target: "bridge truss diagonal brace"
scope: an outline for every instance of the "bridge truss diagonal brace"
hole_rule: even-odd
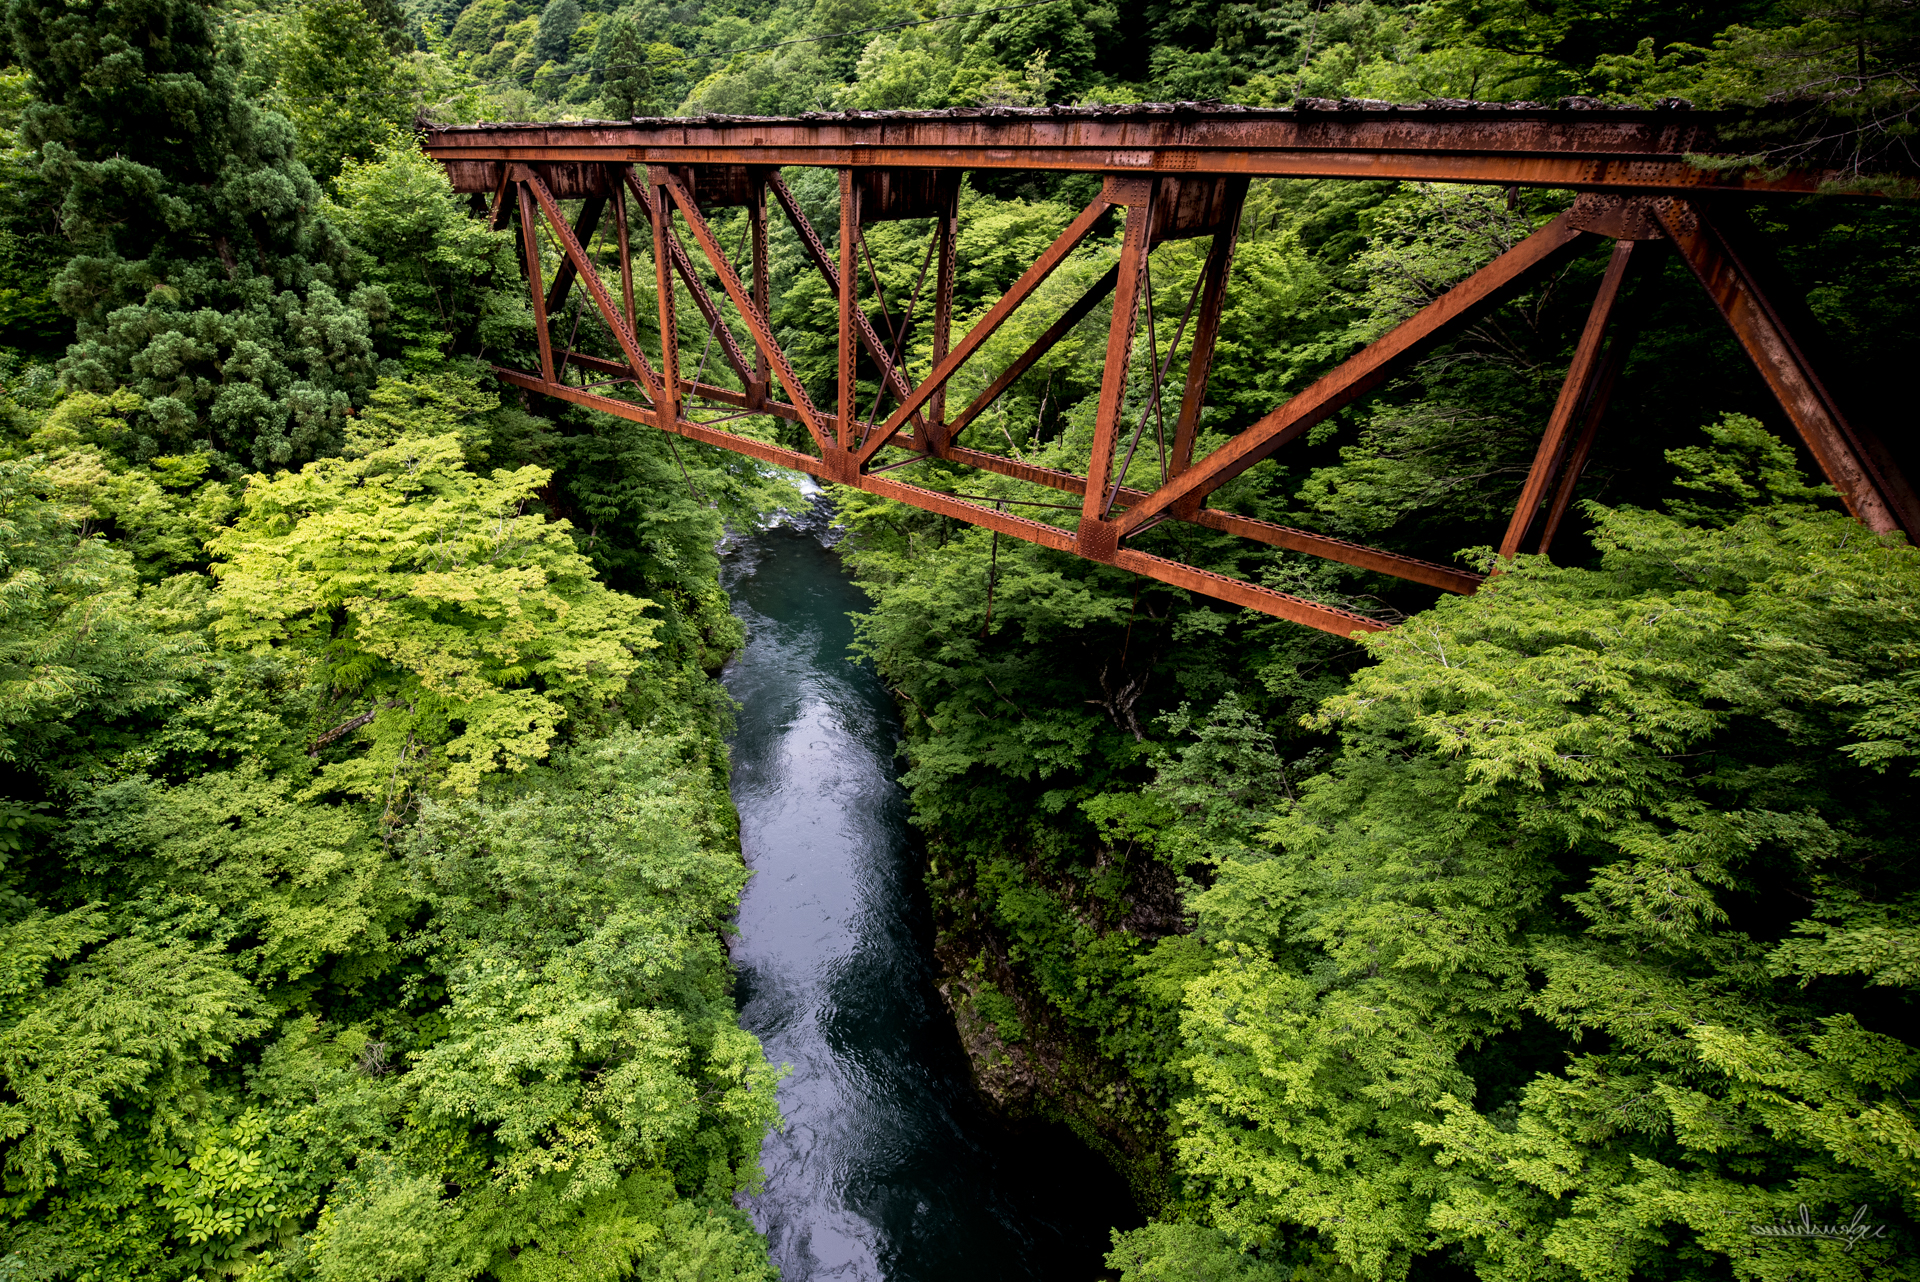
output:
[[[596,230],[606,202],[604,197],[590,196],[584,199],[579,215],[572,227],[572,236],[584,247],[589,244]],[[556,314],[562,309],[569,294],[577,270],[571,257],[567,256],[559,263],[550,286],[546,305],[549,314]]]
[[[1191,516],[1175,518],[1200,526],[1465,595],[1475,592],[1485,578],[1479,574],[1217,509],[1201,508]],[[953,461],[1082,497],[1086,491],[1086,479],[1078,474],[1043,467],[990,453],[955,446],[950,455]],[[1122,507],[1137,503],[1148,496],[1141,490],[1123,487],[1118,491],[1117,504]]]
[[[1129,549],[1122,549],[1111,564],[1124,570],[1341,636],[1386,630],[1387,625],[1376,620]],[[553,383],[520,371],[495,366],[496,374],[510,384],[653,427],[833,482],[828,461],[756,439],[719,431],[682,418],[670,421],[662,412],[579,388]],[[841,481],[864,491],[1063,552],[1076,552],[1074,536],[1066,530],[1003,512],[950,495],[880,476],[855,475]]]
[[[1878,440],[1847,420],[1818,376],[1792,331],[1783,298],[1771,297],[1750,254],[1729,235],[1732,221],[1706,201],[1674,199],[1655,206],[1665,232],[1714,302],[1782,406],[1827,479],[1840,494],[1850,514],[1877,534],[1903,530],[1912,538],[1920,537],[1920,501]]]
[[[654,375],[627,324],[623,309],[615,307],[603,282],[543,181],[529,169],[519,176],[523,189],[530,191],[561,243],[567,260],[584,284],[607,325],[614,334],[633,372],[640,377],[651,400],[657,404],[662,402],[661,381]],[[554,382],[553,375],[543,366],[543,372]]]
[[[947,424],[947,440],[950,445],[957,441],[963,430],[988,408],[1016,381],[1055,346],[1113,290],[1118,280],[1119,268],[1117,264],[1103,275],[985,389]]]
[[[950,351],[905,398],[889,418],[873,432],[866,445],[856,454],[858,465],[864,468],[912,416],[937,392],[999,327],[1020,307],[1087,236],[1113,203],[1104,194],[1095,198]]]
[[[1459,333],[1507,298],[1559,265],[1592,236],[1561,215],[1371,344],[1132,507],[1115,523],[1123,539],[1172,507],[1201,498],[1269,456],[1275,450],[1334,413],[1369,394],[1425,351]]]
[[[736,310],[745,318],[758,350],[771,368],[825,458],[834,454],[821,416],[772,333],[766,317],[758,309],[723,252],[695,201],[676,177],[662,167],[659,175],[665,180],[662,187],[684,217]],[[677,242],[677,235],[669,225],[663,225],[665,236]]]
[[[1117,528],[1104,518],[1117,497],[1119,481],[1110,482],[1123,423],[1129,360],[1137,329],[1142,291],[1148,287],[1150,244],[1158,182],[1149,179],[1127,207],[1110,325],[1097,406],[1095,427],[1080,520],[1076,532],[1076,545],[1082,556],[1110,562],[1118,547]]]
[[[1237,178],[1228,190],[1229,215],[1215,234],[1203,269],[1205,283],[1188,367],[1186,384],[1167,461],[1168,475],[1177,476],[1189,469],[1210,375],[1248,184],[1244,177]],[[1176,514],[1188,517],[1199,509],[1202,499],[1193,497],[1176,506]]]
[[[668,252],[674,271],[686,287],[689,295],[718,342],[729,365],[744,382],[750,382],[753,377],[729,327],[724,323],[719,308],[706,284],[694,269],[692,261],[677,237],[669,237]],[[621,182],[634,198],[643,216],[652,221],[654,204],[645,187],[637,178],[631,165],[617,166]]]
[[[1540,508],[1564,460],[1576,415],[1590,400],[1602,375],[1604,342],[1634,263],[1637,241],[1617,239],[1608,264],[1507,529],[1499,548],[1500,557],[1512,559],[1539,518]]]
[[[776,172],[768,175],[767,184],[798,236],[804,253],[821,275],[836,300],[841,292],[841,274],[786,183]],[[856,307],[852,316],[861,343],[871,359],[884,372],[886,389],[899,400],[904,400],[909,392],[904,376],[887,362],[886,348],[863,309]],[[927,440],[927,422],[917,411],[910,419],[921,441]]]

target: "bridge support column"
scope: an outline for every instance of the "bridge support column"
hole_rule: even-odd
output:
[[[1920,501],[1876,437],[1845,419],[1836,401],[1818,377],[1790,322],[1805,321],[1784,290],[1767,291],[1752,251],[1738,243],[1736,216],[1705,201],[1676,199],[1662,203],[1658,212],[1667,234],[1721,312],[1851,514],[1877,534],[1903,529],[1911,538],[1920,536]]]
[[[549,383],[556,382],[555,369],[542,276],[540,250],[535,226],[532,197],[525,183],[515,183],[521,229],[521,240],[535,321],[542,378]]]
[[[837,367],[837,443],[839,452],[844,454],[853,447],[858,409],[854,313],[858,311],[855,248],[860,233],[859,214],[860,194],[851,168],[840,170],[839,286],[838,295]]]
[[[659,324],[661,339],[661,372],[662,392],[655,408],[665,422],[677,422],[680,417],[681,394],[678,361],[678,341],[669,244],[675,239],[670,225],[671,209],[667,170],[662,166],[649,166],[648,173]]]
[[[1097,408],[1093,443],[1076,542],[1083,556],[1110,561],[1117,551],[1119,532],[1104,519],[1118,491],[1112,475],[1123,414],[1131,350],[1136,332],[1142,290],[1146,285],[1157,178],[1107,178],[1107,199],[1127,207],[1111,320]]]
[[[766,185],[763,173],[756,170],[750,174],[748,214],[750,222],[752,279],[751,295],[754,306],[762,317],[768,315],[770,307],[770,265],[768,259]],[[766,353],[756,345],[753,376],[747,382],[747,409],[760,409],[765,406],[771,381],[770,368]]]
[[[1636,263],[1651,257],[1648,249],[1635,240],[1619,239],[1615,245],[1565,379],[1500,547],[1501,558],[1515,556],[1539,518],[1541,506],[1565,460],[1571,433],[1584,410],[1593,409],[1587,417],[1596,427],[1605,399],[1596,395],[1604,382],[1610,392],[1611,378],[1604,377],[1607,334],[1624,290],[1628,287]],[[1562,489],[1570,500],[1571,470]],[[1589,442],[1583,431],[1583,445]]]

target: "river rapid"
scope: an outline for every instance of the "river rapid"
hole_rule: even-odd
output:
[[[765,1191],[748,1204],[786,1282],[825,1279],[908,1281],[1099,1278],[1111,1226],[1140,1223],[1121,1178],[1062,1126],[1006,1129],[985,1111],[970,1085],[966,1059],[935,989],[927,897],[894,756],[900,728],[886,691],[869,665],[849,662],[850,613],[870,606],[828,547],[823,509],[731,544],[725,579],[749,638],[723,677],[741,708],[733,745],[732,790],[751,879],[742,899],[733,954],[739,973],[740,1023],[761,1039],[772,1062],[793,1065],[778,1093],[786,1127],[764,1149]]]

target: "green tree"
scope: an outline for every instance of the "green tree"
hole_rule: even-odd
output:
[[[320,653],[340,724],[320,737],[328,743],[364,726],[372,749],[329,767],[332,786],[396,806],[406,786],[422,776],[469,794],[490,770],[525,768],[545,755],[562,722],[621,699],[646,650],[656,647],[647,602],[607,591],[574,546],[566,525],[523,510],[551,474],[532,466],[481,477],[467,469],[458,435],[436,435],[370,443],[361,458],[319,461],[272,481],[255,478],[237,524],[214,540],[223,614],[215,630],[224,642],[264,652],[284,645]]]
[[[632,14],[623,9],[599,24],[592,59],[601,77],[604,108],[607,114],[616,118],[660,114],[653,106],[654,82],[647,45]]]
[[[76,765],[88,739],[109,724],[177,697],[182,691],[192,647],[160,631],[138,606],[138,583],[130,555],[68,517],[53,501],[54,481],[37,459],[0,463],[0,758],[38,771]]]
[[[533,46],[534,58],[540,63],[552,62],[563,65],[570,61],[572,37],[581,23],[582,13],[578,0],[549,0],[541,11]]]
[[[280,93],[299,136],[298,154],[316,178],[331,184],[349,160],[371,160],[393,130],[409,122],[415,112],[412,70],[394,54],[387,35],[361,0],[322,0],[299,6],[298,21],[277,53]]]
[[[280,466],[335,447],[352,404],[372,384],[373,354],[366,311],[345,297],[343,241],[318,215],[321,194],[294,155],[296,134],[286,120],[241,96],[233,61],[219,54],[209,12],[185,0],[126,0],[83,11],[24,0],[10,8],[15,49],[29,62],[34,101],[22,112],[21,139],[34,151],[30,162],[57,196],[60,225],[74,252],[53,281],[52,296],[78,323],[78,337],[61,366],[66,386],[104,395],[126,385],[142,397],[138,435],[183,453],[205,442],[228,467]],[[152,127],[128,131],[127,120],[152,121]]]
[[[1837,1209],[1867,1204],[1890,1229],[1860,1260],[1893,1259],[1911,1239],[1915,1116],[1902,1091],[1920,1064],[1892,1032],[1879,987],[1900,982],[1919,927],[1908,882],[1913,845],[1892,817],[1913,803],[1907,674],[1920,569],[1913,549],[1808,506],[1784,447],[1762,448],[1739,421],[1715,430],[1722,449],[1686,452],[1690,472],[1763,504],[1704,528],[1653,512],[1595,509],[1600,567],[1575,571],[1524,558],[1476,597],[1449,601],[1368,645],[1377,659],[1318,718],[1341,733],[1341,754],[1269,828],[1272,856],[1231,859],[1192,904],[1221,961],[1186,993],[1193,1094],[1181,1102],[1183,1163],[1208,1191],[1213,1220],[1246,1245],[1288,1241],[1369,1277],[1403,1277],[1421,1250],[1458,1249],[1484,1277],[1516,1278],[1555,1268],[1589,1279],[1657,1269],[1678,1277],[1853,1277],[1836,1244],[1754,1244],[1749,1228],[1778,1221],[1802,1202]]]
[[[336,197],[326,205],[327,218],[348,238],[356,276],[382,292],[385,304],[377,336],[407,364],[418,369],[437,369],[452,351],[475,353],[513,351],[532,346],[531,311],[512,285],[517,275],[510,232],[491,233],[468,213],[454,193],[443,168],[428,159],[412,136],[394,131],[362,160],[348,159],[335,180]]]

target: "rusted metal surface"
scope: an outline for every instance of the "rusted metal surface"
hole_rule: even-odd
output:
[[[948,193],[945,206],[938,215],[936,252],[939,260],[937,272],[930,368],[937,368],[948,354],[956,283],[958,232],[958,183]],[[946,388],[943,383],[932,395],[927,402],[925,437],[921,447],[937,454],[944,451],[957,430],[949,427],[946,421]]]
[[[1168,459],[1168,476],[1178,476],[1189,468],[1210,372],[1247,185],[1245,179],[1238,179],[1226,193],[1231,209],[1216,231],[1204,268],[1205,281],[1186,383]],[[1189,514],[1199,505],[1191,499],[1177,509]]]
[[[765,175],[756,171],[749,194],[748,210],[750,223],[752,280],[751,293],[753,311],[763,318],[770,315],[770,284],[771,266],[769,256]],[[756,343],[754,374],[749,383],[749,405],[757,405],[765,401],[770,380],[770,367],[766,352]]]
[[[786,184],[776,175],[769,175],[768,184],[799,238],[803,252],[815,265],[836,299],[841,291],[841,273]],[[885,365],[885,347],[863,310],[856,308],[854,314],[860,342],[876,365]],[[908,389],[898,371],[893,371],[886,381],[887,390],[897,398],[905,398]],[[921,419],[916,415],[914,421],[918,427]]]
[[[854,112],[783,118],[712,117],[559,124],[452,126],[431,129],[427,147],[462,192],[493,190],[500,161],[535,159],[573,165],[552,188],[561,196],[589,194],[596,184],[589,162],[614,160],[698,165],[859,167],[877,169],[1020,169],[1472,182],[1559,187],[1581,191],[1674,192],[1734,191],[1766,195],[1809,194],[1837,175],[1819,169],[1779,173],[1754,168],[1716,169],[1689,164],[1688,155],[1716,154],[1716,117],[1674,106],[1654,110],[1610,108],[1588,99],[1554,105],[1439,102],[1418,106],[1308,101],[1282,111],[1187,103],[1102,108],[960,109],[944,112]]]
[[[1568,257],[1586,237],[1563,215],[1448,291],[1435,301],[1242,432],[1181,475],[1170,480],[1144,502],[1128,511],[1120,526],[1124,537],[1167,508],[1218,488],[1334,412],[1374,390],[1415,357],[1459,331]]]
[[[1585,193],[1577,198],[1568,213],[1571,222],[1579,229],[1618,240],[1635,241],[1664,239],[1655,199],[1609,193]]]
[[[1616,384],[1647,313],[1649,301],[1646,284],[1667,252],[1663,232],[1661,240],[1637,242],[1629,265],[1625,299],[1616,304],[1605,349],[1578,414],[1581,428],[1546,514],[1537,553],[1549,554],[1587,465]]]
[[[1092,311],[1113,291],[1120,270],[1117,263],[1083,293],[1057,320],[960,412],[946,425],[946,439],[949,444],[957,440],[966,427]]]
[[[541,374],[548,383],[555,382],[555,369],[542,278],[541,252],[536,231],[532,197],[525,184],[515,183],[514,188],[518,207],[524,270],[528,278],[536,328]]]
[[[857,410],[856,359],[854,313],[859,310],[857,298],[858,282],[855,257],[860,225],[860,191],[851,168],[840,170],[839,284],[838,295],[837,374],[838,429],[836,442],[840,458],[833,460],[837,465],[854,446],[854,421]],[[843,466],[831,470],[847,471]]]
[[[857,461],[863,466],[887,443],[913,413],[919,410],[937,389],[943,386],[964,363],[1045,280],[1090,233],[1112,203],[1103,196],[1095,198],[984,315],[943,360],[934,366],[927,379],[912,390],[861,450]]]
[[[1111,560],[1118,549],[1118,529],[1105,518],[1116,495],[1109,490],[1127,388],[1128,370],[1142,293],[1146,285],[1150,235],[1155,211],[1153,186],[1150,182],[1138,196],[1130,191],[1124,228],[1090,459],[1080,520],[1076,533],[1078,551],[1095,560]]]
[[[1570,365],[1498,553],[1506,559],[1516,555],[1538,517],[1539,508],[1561,468],[1578,413],[1591,399],[1596,382],[1602,371],[1602,355],[1608,328],[1628,275],[1637,241],[1619,238],[1614,247]]]
[[[582,246],[589,245],[605,206],[606,197],[592,196],[584,200],[578,216],[571,229],[572,238]],[[557,268],[548,293],[546,308],[550,314],[558,313],[564,305],[574,279],[576,268],[571,256],[563,258]]]
[[[750,379],[745,359],[708,288],[677,238],[670,238],[668,248],[670,262],[707,326],[707,331],[717,341],[728,364],[744,382]],[[628,188],[645,218],[652,219],[652,203],[646,189],[635,176],[631,166],[620,166],[618,184]]]
[[[1784,296],[1763,290],[1753,265],[1736,251],[1708,205],[1690,200],[1671,200],[1659,207],[1664,229],[1708,293],[1788,415],[1829,482],[1839,491],[1850,513],[1870,529],[1883,533],[1903,529],[1911,536],[1920,534],[1920,507],[1910,486],[1876,439],[1847,420],[1813,368],[1783,315]]]
[[[1572,499],[1639,320],[1637,278],[1670,238],[1719,307],[1853,513],[1875,530],[1920,529],[1920,504],[1875,437],[1847,421],[1805,356],[1805,309],[1765,284],[1753,253],[1706,191],[1788,196],[1808,190],[1809,176],[1708,173],[1678,159],[1712,147],[1712,120],[1699,113],[1491,109],[1468,104],[1413,110],[1331,106],[1293,112],[1120,109],[923,113],[435,130],[430,145],[462,190],[491,192],[490,226],[521,222],[517,243],[536,321],[540,371],[500,370],[508,383],[1342,636],[1386,627],[1381,621],[1146,553],[1126,541],[1172,520],[1460,594],[1475,591],[1481,575],[1205,506],[1219,487],[1361,397],[1600,238],[1615,247],[1501,549],[1549,548]],[[1316,176],[1458,178],[1579,188],[1573,208],[1202,458],[1194,458],[1249,174],[1296,172]],[[961,168],[1012,168],[1100,171],[1102,191],[957,341],[952,340]],[[1089,470],[1079,475],[955,442],[958,436],[1110,295],[1113,299]],[[837,301],[834,405],[816,405],[770,328],[768,189]],[[1124,209],[1119,260],[948,423],[944,399],[950,380],[1116,209]],[[1058,524],[1008,514],[1004,498],[974,498],[880,474],[932,458],[1071,495]],[[1156,244],[1202,235],[1213,239],[1167,350],[1156,327],[1138,332]],[[928,244],[910,295],[888,298],[862,228],[887,219],[931,219]],[[795,162],[839,171],[839,252],[829,255],[774,166]],[[657,373],[637,341],[629,196],[649,223],[662,340]],[[679,368],[674,281],[681,281],[741,384],[732,388]],[[578,350],[579,319],[560,316],[576,279],[613,335],[619,357]],[[752,278],[744,282],[703,211],[745,208]],[[816,453],[790,449],[722,428],[750,414],[802,424]],[[933,262],[931,367],[916,385],[904,368]],[[617,302],[586,249],[610,200],[620,277]],[[1190,319],[1196,322],[1170,437],[1162,398]],[[552,280],[544,283],[537,220],[544,219],[562,254]],[[1125,484],[1141,447],[1158,460],[1155,489]],[[861,417],[858,353],[864,348],[878,373],[865,418]],[[1136,343],[1152,360],[1132,409],[1128,373]],[[679,216],[712,273],[697,271],[676,227]],[[751,362],[731,337],[734,323],[753,337]],[[884,340],[861,298],[863,268]],[[582,202],[571,222],[560,201]]]
[[[663,168],[649,167],[648,182],[651,192],[648,202],[652,230],[661,354],[660,365],[662,388],[653,398],[661,422],[671,424],[680,417],[678,339],[672,271],[670,267],[669,244],[674,239],[670,223],[669,193],[666,184],[671,175]]]
[[[668,188],[736,309],[744,316],[761,355],[771,367],[791,401],[790,409],[822,449],[826,449],[828,438],[825,428],[804,387],[772,333],[767,317],[753,305],[732,267],[722,254],[709,226],[695,203],[670,179]]]
[[[630,333],[637,334],[638,329],[629,226],[624,185],[615,188],[612,198],[615,217],[616,243],[621,279],[623,313]]]
[[[1204,527],[1388,575],[1461,594],[1471,594],[1484,579],[1483,575],[1315,533],[1215,509],[1201,508],[1191,518],[1179,518]],[[1077,496],[1085,495],[1085,477],[1002,456],[955,446],[950,454],[951,460]],[[1121,487],[1116,506],[1123,508],[1147,497],[1144,491]]]
[[[652,396],[658,397],[658,385],[622,313],[616,309],[602,281],[587,256],[573,229],[569,228],[557,203],[538,176],[530,173],[525,174],[525,186],[533,195],[561,243],[566,257],[566,263],[580,275],[608,327],[614,334],[631,367],[640,375]]]

